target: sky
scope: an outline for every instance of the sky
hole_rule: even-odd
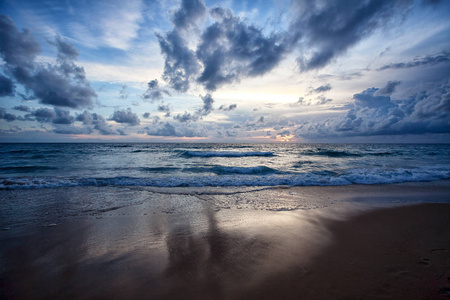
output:
[[[289,0],[219,1],[191,0],[174,1],[66,0],[0,0],[0,142],[326,142],[435,143],[450,142],[450,1],[424,0],[419,1],[401,0]]]

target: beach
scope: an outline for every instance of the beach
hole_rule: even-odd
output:
[[[411,183],[384,185],[370,185],[263,188],[234,191],[217,188],[201,192],[187,188],[111,187],[68,187],[49,189],[0,191],[2,214],[0,237],[0,299],[82,298],[87,299],[400,299],[448,299],[450,286],[450,204],[450,186],[448,180],[428,183]],[[129,205],[113,206],[122,197],[129,197]],[[6,204],[20,201],[22,211],[17,212],[15,206]],[[110,204],[99,207],[98,202]]]

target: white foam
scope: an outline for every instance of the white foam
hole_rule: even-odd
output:
[[[450,168],[426,167],[421,168],[407,169],[398,168],[390,170],[380,169],[358,169],[348,170],[344,173],[331,175],[326,173],[321,174],[313,173],[250,175],[260,169],[252,169],[254,168],[234,170],[236,174],[229,174],[212,176],[208,175],[186,176],[138,177],[87,178],[67,177],[19,177],[0,180],[0,189],[19,189],[42,188],[50,188],[76,186],[140,186],[171,187],[234,186],[278,186],[282,185],[293,186],[313,186],[363,184],[382,184],[408,182],[430,181],[450,178]]]

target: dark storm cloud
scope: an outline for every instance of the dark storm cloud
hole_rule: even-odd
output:
[[[28,30],[20,32],[9,17],[0,15],[0,37],[2,41],[0,44],[0,54],[5,63],[3,69],[5,74],[25,87],[28,92],[42,103],[57,106],[74,108],[87,107],[92,106],[92,101],[96,94],[89,84],[85,77],[84,68],[76,66],[74,62],[79,54],[74,46],[64,42],[58,35],[52,43],[57,49],[57,65],[43,64],[39,64],[35,60],[40,51],[40,46],[34,39]]]
[[[12,20],[8,16],[0,15],[0,36],[2,41],[0,44],[0,52],[10,72],[19,77],[23,74],[27,74],[33,70],[35,66],[35,58],[40,51],[40,46],[34,39],[28,30],[21,32],[16,28]]]
[[[65,125],[71,124],[75,121],[75,117],[71,116],[69,111],[59,109],[55,108],[56,117],[53,119],[52,123],[55,124],[67,124]]]
[[[40,108],[30,113],[29,115],[33,117],[39,122],[44,122],[51,123],[56,117],[57,116],[55,110],[54,110],[47,108]]]
[[[14,109],[19,111],[28,112],[31,110],[30,107],[22,105],[18,106],[15,106]]]
[[[441,63],[446,63],[450,61],[450,52],[446,51],[433,55],[431,55],[423,57],[419,57],[415,59],[412,61],[404,63],[394,63],[387,65],[383,66],[377,70],[395,69],[412,68],[414,67],[435,65]]]
[[[200,99],[201,98],[203,102],[203,106],[198,112],[199,115],[205,116],[210,114],[213,109],[214,100],[210,94],[206,94],[205,96],[200,95]]]
[[[202,137],[206,136],[206,132],[204,130],[196,128],[192,128],[184,126],[180,127],[176,127],[167,122],[164,124],[158,124],[151,128],[146,128],[148,129],[147,134],[152,136],[156,136],[179,137]]]
[[[290,32],[297,32],[302,35],[302,41],[301,45],[309,49],[313,49],[309,56],[301,56],[298,60],[302,71],[306,71],[321,68],[325,66],[338,56],[344,53],[352,46],[371,34],[376,29],[386,24],[394,16],[408,10],[406,9],[414,3],[410,1],[372,0],[365,1],[355,0],[336,1],[332,0],[316,1],[298,0],[294,2],[293,8],[296,14],[297,18],[290,26]]]
[[[148,135],[159,136],[178,136],[175,130],[175,127],[168,123],[166,123],[160,127],[154,129],[150,129],[147,133]]]
[[[144,117],[142,118],[149,119],[151,114],[148,112],[145,112],[145,114],[144,112],[142,116]]]
[[[391,102],[391,98],[388,96],[383,96],[377,95],[379,90],[378,88],[368,88],[362,92],[353,95],[353,98],[357,107],[368,107],[381,108],[391,106],[395,105]]]
[[[8,78],[0,74],[0,97],[10,96],[14,95],[14,85],[12,81]]]
[[[410,96],[402,100],[397,100],[393,101],[390,96],[378,95],[379,88],[369,88],[360,93],[353,95],[353,106],[343,117],[330,119],[323,122],[310,123],[301,125],[296,132],[297,135],[305,137],[344,136],[363,136],[386,135],[420,134],[433,133],[450,133],[450,80],[440,84],[428,85],[426,87],[419,89]]]
[[[176,28],[183,29],[195,26],[195,22],[200,18],[206,13],[206,8],[205,3],[201,0],[182,0],[180,8],[175,12],[172,18],[172,21]]]
[[[17,118],[17,116],[6,112],[7,111],[3,108],[0,108],[0,119],[6,120],[7,122],[11,122],[16,120]]]
[[[94,129],[100,132],[100,134],[105,135],[117,134],[117,132],[109,125],[107,123],[104,117],[96,113],[92,113],[92,114],[87,111],[85,111],[81,114],[77,115],[76,120],[81,122],[85,125],[89,126],[94,125]]]
[[[274,34],[265,36],[260,28],[244,23],[239,17],[235,17],[231,11],[220,8],[215,8],[211,10],[211,14],[217,21],[205,29],[201,37],[201,41],[197,48],[196,55],[198,59],[204,67],[197,80],[200,83],[208,90],[214,91],[223,84],[239,81],[241,77],[251,77],[263,75],[275,67],[289,50],[289,39],[282,35]]]
[[[195,53],[187,47],[187,43],[176,30],[175,30],[164,35],[156,34],[161,49],[161,53],[165,56],[165,60],[163,78],[175,91],[182,92],[186,92],[190,86],[190,80],[197,74],[200,69],[200,65],[195,56]]]
[[[71,44],[65,43],[61,38],[59,35],[57,35],[54,42],[50,40],[50,43],[57,47],[57,58],[59,61],[71,63],[72,61],[76,60],[79,55],[79,53],[77,49]]]
[[[217,109],[224,111],[231,111],[236,109],[237,108],[237,104],[232,104],[228,106],[224,105],[222,105]]]
[[[126,109],[128,110],[118,110],[113,113],[113,116],[109,119],[119,123],[123,123],[127,124],[131,126],[135,126],[140,124],[140,120],[137,115],[138,114],[132,113],[132,112],[130,108]]]
[[[74,123],[77,119],[71,115],[69,111],[57,108],[52,109],[46,108],[39,108],[31,112],[29,107],[23,106],[18,106],[14,108],[18,110],[30,112],[31,113],[27,114],[23,120],[35,120],[42,123],[63,124],[68,125]]]
[[[380,89],[375,93],[378,95],[390,95],[394,92],[396,88],[401,82],[402,81],[389,81],[386,85],[386,86],[381,89]]]

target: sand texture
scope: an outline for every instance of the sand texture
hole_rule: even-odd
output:
[[[448,187],[419,186],[412,187],[384,186],[372,187],[294,188],[223,195],[178,193],[172,194],[103,187],[87,189],[82,187],[18,192],[1,191],[3,202],[21,198],[21,204],[51,197],[66,197],[64,201],[73,202],[79,198],[108,200],[100,197],[128,197],[139,200],[128,206],[91,209],[77,215],[65,215],[56,220],[45,218],[44,212],[22,213],[29,222],[19,223],[11,221],[15,212],[3,211],[6,220],[0,232],[0,299],[448,299],[450,290],[450,203],[402,203],[403,198],[444,201],[450,195]],[[257,203],[269,202],[270,197],[274,199],[274,208]],[[314,203],[315,198],[320,207],[305,203]]]

